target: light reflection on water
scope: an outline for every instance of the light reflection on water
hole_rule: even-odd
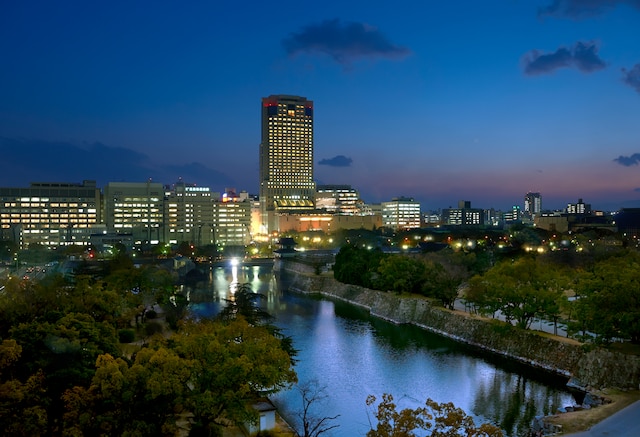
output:
[[[265,310],[275,317],[275,324],[282,328],[284,334],[292,337],[298,353],[296,368],[300,382],[316,380],[326,387],[330,399],[315,410],[318,417],[341,415],[336,421],[340,426],[333,432],[333,436],[357,436],[366,434],[372,415],[364,402],[370,393],[379,399],[384,392],[392,394],[399,408],[423,406],[426,399],[430,398],[440,403],[451,402],[475,418],[476,423],[491,422],[500,426],[510,436],[525,435],[534,416],[554,413],[557,408],[577,403],[572,393],[564,387],[564,379],[475,350],[412,326],[399,326],[370,317],[367,311],[347,304],[284,292],[269,267],[214,268],[210,271],[209,282],[191,291],[191,310],[200,316],[208,317],[217,313],[231,296],[230,289],[233,283],[249,283],[253,291],[265,295],[261,303]],[[293,389],[271,397],[282,414],[292,422],[301,408],[300,395]]]

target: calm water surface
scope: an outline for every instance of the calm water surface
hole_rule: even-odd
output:
[[[525,435],[533,418],[538,415],[550,414],[560,407],[577,403],[573,393],[565,387],[566,379],[483,353],[413,326],[398,326],[370,317],[367,311],[339,302],[281,291],[286,287],[286,279],[276,279],[270,268],[260,267],[212,268],[209,283],[192,291],[190,295],[192,312],[201,316],[215,315],[232,294],[233,283],[249,283],[254,291],[266,295],[261,305],[276,318],[275,324],[293,339],[295,348],[299,350],[296,369],[300,383],[316,380],[326,387],[328,399],[313,410],[318,417],[341,415],[334,423],[340,425],[331,436],[363,436],[370,429],[369,422],[374,417],[364,402],[369,394],[380,399],[383,393],[391,393],[399,408],[423,406],[426,399],[430,398],[440,403],[451,402],[473,417],[476,423],[491,422],[501,427],[509,437]],[[271,397],[282,415],[293,423],[302,406],[299,392],[294,389]]]

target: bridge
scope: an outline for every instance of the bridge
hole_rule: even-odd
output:
[[[238,267],[247,266],[273,266],[274,262],[274,258],[251,258],[247,259],[237,258],[229,258],[229,259],[201,262],[196,262],[197,267],[203,267],[207,266],[212,267],[227,267],[233,265],[237,265]]]

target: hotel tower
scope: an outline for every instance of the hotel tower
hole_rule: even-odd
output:
[[[260,200],[262,220],[262,232],[266,233],[277,230],[277,216],[282,213],[290,213],[308,211],[314,208],[314,200],[316,188],[313,176],[314,149],[313,144],[313,102],[304,97],[285,95],[272,95],[262,99],[262,128],[260,150]]]

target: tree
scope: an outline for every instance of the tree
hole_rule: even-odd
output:
[[[50,430],[57,428],[63,415],[62,405],[58,401],[63,392],[75,385],[84,386],[89,384],[95,371],[95,363],[98,356],[105,353],[118,354],[116,330],[107,323],[94,321],[88,314],[70,313],[52,323],[33,321],[29,323],[22,323],[10,330],[12,337],[22,348],[20,360],[13,366],[15,377],[23,381],[43,371],[42,387],[50,401],[47,405],[48,426]]]
[[[377,269],[379,276],[376,282],[376,288],[383,290],[392,290],[398,294],[405,293],[419,292],[425,280],[425,275],[426,269],[424,263],[420,261],[407,256],[394,254],[387,257],[382,258]]]
[[[375,407],[376,398],[372,395],[368,396],[366,403],[369,407],[375,406],[374,416],[377,421],[375,428],[371,424],[371,429],[367,433],[367,437],[410,437],[419,435],[413,431],[429,431],[429,437],[502,437],[503,433],[497,426],[486,424],[476,427],[472,418],[451,403],[440,404],[430,399],[426,400],[425,407],[407,408],[398,411],[391,394],[383,394],[381,402]]]
[[[529,328],[535,317],[541,317],[546,314],[556,317],[559,310],[558,302],[563,298],[562,290],[566,283],[566,275],[558,268],[530,257],[523,257],[514,261],[504,261],[498,264],[484,274],[473,277],[470,281],[467,299],[480,307],[487,313],[493,313],[500,311],[508,323],[515,321],[516,325],[525,329]]]
[[[62,397],[66,410],[64,417],[64,427],[66,435],[111,435],[150,436],[176,434],[176,416],[184,399],[184,393],[190,377],[189,364],[172,351],[165,348],[144,348],[137,353],[135,360],[131,365],[121,358],[115,358],[108,354],[99,356],[96,362],[96,371],[89,387],[76,386],[66,391]]]
[[[129,306],[137,309],[136,322],[144,323],[146,312],[150,310],[155,303],[168,304],[173,294],[173,280],[170,274],[165,270],[156,266],[148,266],[137,268],[132,266],[128,267],[126,267],[114,271],[105,278],[106,288],[114,291],[125,298]]]
[[[171,337],[167,344],[183,359],[188,361],[191,374],[184,405],[187,410],[193,413],[195,422],[205,429],[212,429],[225,424],[219,420],[223,417],[237,423],[257,420],[256,414],[248,404],[257,396],[270,395],[290,386],[298,380],[290,356],[281,346],[281,341],[273,336],[266,327],[249,325],[241,316],[227,323],[208,321],[201,321],[197,323],[187,323],[181,331]]]
[[[302,411],[298,413],[298,417],[300,425],[298,432],[299,437],[317,437],[326,433],[340,426],[336,424],[330,424],[333,420],[337,419],[340,415],[320,417],[313,414],[312,410],[317,404],[322,402],[328,398],[325,392],[326,387],[320,387],[318,380],[312,380],[297,387],[302,399]]]
[[[66,391],[63,397],[66,408],[63,421],[69,435],[127,435],[146,436],[175,434],[177,415],[187,412],[193,414],[194,428],[209,436],[230,422],[239,423],[257,420],[257,414],[249,405],[258,397],[274,393],[295,383],[297,378],[288,354],[280,348],[280,343],[264,327],[252,326],[241,317],[227,323],[204,321],[186,324],[169,339],[157,338],[147,347],[137,352],[131,365],[124,359],[105,354],[97,357],[95,373],[88,388],[77,386]]]
[[[425,280],[422,285],[421,291],[427,296],[439,299],[442,304],[445,308],[453,309],[455,301],[458,295],[458,287],[461,282],[461,277],[450,273],[441,263],[426,259],[424,262],[425,268]]]
[[[259,325],[267,323],[271,321],[273,317],[258,306],[257,302],[266,296],[262,294],[254,293],[251,288],[251,284],[248,283],[238,284],[232,299],[225,299],[226,305],[221,311],[219,317],[221,320],[228,321],[235,319],[238,315],[244,317],[250,324]]]
[[[244,283],[238,285],[232,299],[225,299],[226,305],[219,314],[218,319],[224,322],[230,322],[240,316],[252,325],[265,327],[273,336],[281,342],[281,348],[287,352],[291,358],[293,364],[295,364],[295,358],[298,352],[293,346],[293,341],[291,337],[283,334],[282,330],[272,323],[274,318],[267,312],[261,309],[258,304],[259,300],[266,297],[262,294],[253,292],[249,283]]]
[[[24,383],[15,377],[15,373],[12,368],[18,363],[22,352],[20,345],[14,340],[3,340],[0,346],[0,419],[0,434],[15,436],[34,436],[45,435],[47,424],[47,406],[48,402],[43,386],[44,374],[40,371],[28,377]]]
[[[335,279],[341,282],[349,284],[357,285],[369,288],[373,288],[374,282],[377,275],[377,269],[381,259],[386,256],[378,249],[370,250],[359,248],[353,245],[344,245],[336,256],[333,270]]]
[[[640,343],[640,280],[640,253],[629,251],[625,251],[598,261],[591,270],[585,272],[580,275],[575,285],[577,298],[571,305],[575,320],[570,323],[570,329],[575,332],[582,331],[583,335],[588,331],[595,333],[598,337],[598,341],[607,343],[614,338],[626,338],[635,343]]]

